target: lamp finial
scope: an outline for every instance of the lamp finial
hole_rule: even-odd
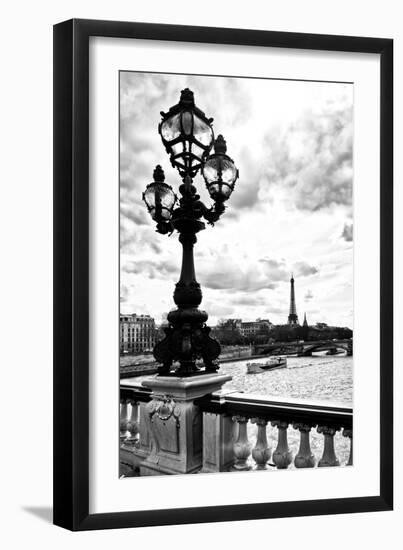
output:
[[[216,154],[225,154],[227,150],[226,142],[224,138],[221,134],[219,134],[216,139],[214,145],[214,149]]]
[[[192,106],[195,104],[194,101],[194,93],[189,88],[185,88],[185,89],[181,91],[180,103],[186,105]]]
[[[153,173],[153,177],[155,182],[161,183],[164,182],[165,178],[165,175],[163,170],[161,166],[159,165],[157,165]]]

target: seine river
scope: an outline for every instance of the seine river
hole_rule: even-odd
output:
[[[223,364],[220,369],[221,373],[229,374],[234,378],[224,387],[259,395],[299,398],[309,400],[323,400],[342,403],[352,407],[353,385],[353,357],[339,356],[328,356],[324,355],[309,357],[287,357],[287,369],[278,369],[257,374],[246,374],[246,363],[251,362],[259,362],[259,359]]]
[[[277,397],[298,399],[310,401],[326,401],[351,406],[353,402],[353,357],[341,356],[329,356],[324,355],[309,357],[287,357],[287,368],[273,370],[257,374],[246,374],[246,363],[261,361],[248,359],[242,361],[222,364],[219,372],[232,375],[233,379],[225,384],[224,388],[267,397]],[[335,448],[337,456],[342,466],[347,462],[349,453],[349,440],[338,431],[335,437]],[[317,434],[314,428],[311,433],[311,447],[316,459],[320,459],[323,449],[323,435]],[[295,455],[298,451],[299,439],[299,433],[289,426],[288,433],[289,446]],[[269,425],[267,431],[269,446],[274,450],[277,443],[277,430]],[[248,434],[250,442],[254,445],[256,440],[256,425],[248,423]],[[147,376],[137,377],[137,381],[143,380]]]

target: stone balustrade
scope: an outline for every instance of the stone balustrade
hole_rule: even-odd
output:
[[[233,392],[226,394],[222,392],[201,398],[196,402],[205,415],[217,415],[231,420],[233,424],[232,444],[233,463],[230,468],[217,462],[214,469],[209,463],[208,471],[267,469],[306,468],[332,466],[352,466],[352,420],[353,412],[351,408],[323,403],[318,404],[276,399],[275,401],[247,394]],[[346,442],[341,450],[345,460],[340,460],[336,455],[335,444],[335,437]],[[296,452],[292,452],[289,442],[290,431],[293,432],[293,447],[298,442]],[[205,443],[212,437],[217,438],[217,434],[204,430]],[[316,458],[311,448],[311,439],[315,440],[316,451],[320,451],[320,456]],[[270,429],[270,438],[267,437]]]
[[[140,462],[148,456],[150,448],[148,432],[144,429],[146,423],[145,405],[151,400],[151,392],[140,385],[133,387],[126,388],[121,385],[120,392],[120,476],[127,477],[131,477],[138,474]],[[141,425],[143,425],[143,429],[139,430]]]
[[[271,400],[242,393],[220,391],[195,399],[194,404],[202,414],[203,457],[200,472],[263,470],[341,466],[351,466],[353,458],[352,431],[352,408],[279,399]],[[139,475],[140,465],[152,452],[152,416],[146,405],[152,400],[151,391],[138,384],[126,386],[122,380],[121,387],[120,435],[120,464],[122,476]]]

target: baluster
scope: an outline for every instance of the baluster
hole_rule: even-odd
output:
[[[311,425],[300,423],[294,423],[293,425],[294,429],[298,429],[300,432],[300,444],[298,452],[294,460],[294,464],[296,468],[311,468],[315,466],[315,460],[314,456],[311,451],[310,444],[310,437]]]
[[[234,452],[235,460],[233,468],[237,470],[249,470],[250,466],[247,461],[251,453],[251,445],[248,440],[247,429],[248,418],[241,416],[234,416],[232,420],[238,422],[238,436],[236,441],[233,447]]]
[[[127,423],[127,431],[129,432],[129,436],[125,439],[125,444],[134,445],[138,441],[139,427],[139,405],[135,400],[130,400],[131,410],[131,414],[130,418]]]
[[[262,470],[267,469],[267,463],[271,455],[271,449],[268,445],[266,429],[268,421],[264,419],[258,418],[253,418],[251,422],[257,424],[257,437],[256,444],[252,451],[252,456],[255,461],[257,466],[257,470]]]
[[[324,448],[322,457],[318,463],[318,467],[324,467],[339,466],[340,464],[335,454],[334,447],[334,436],[336,432],[336,428],[324,426],[317,426],[317,432],[324,434]]]
[[[127,433],[128,408],[128,403],[126,399],[121,399],[120,402],[120,441],[122,444],[126,437]]]
[[[348,462],[347,461],[346,466],[350,466],[353,465],[353,440],[352,431],[353,430],[344,428],[342,432],[344,437],[348,437],[350,440],[350,450]]]
[[[272,457],[273,462],[278,469],[286,469],[291,464],[292,460],[292,453],[288,447],[287,432],[288,426],[288,422],[282,421],[271,421],[272,426],[276,426],[278,429],[278,443]]]

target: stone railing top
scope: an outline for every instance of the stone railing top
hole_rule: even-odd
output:
[[[136,382],[132,383],[120,383],[120,399],[134,399],[139,402],[147,402],[151,400],[151,390],[142,386],[140,382]]]
[[[303,423],[313,425],[325,425],[330,427],[352,429],[353,413],[352,408],[343,405],[324,402],[311,402],[301,400],[285,399],[275,397],[271,399],[264,396],[258,396],[236,392],[218,392],[198,399],[197,403],[204,412],[210,412],[218,414],[241,415],[251,418],[264,418],[271,420],[285,421],[289,423]]]
[[[204,396],[194,400],[204,412],[231,415],[242,415],[248,418],[265,418],[269,420],[285,421],[289,424],[302,423],[314,426],[319,425],[342,429],[351,430],[353,421],[353,409],[342,404],[336,404],[327,402],[287,399],[254,395],[224,389]],[[151,389],[144,387],[139,381],[125,381],[120,384],[121,399],[134,399],[139,402],[147,402],[151,400]]]

